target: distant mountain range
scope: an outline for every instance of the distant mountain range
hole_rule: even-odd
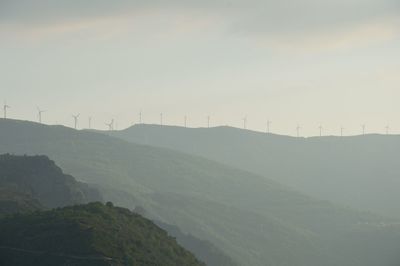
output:
[[[136,144],[95,132],[79,131],[59,126],[47,126],[29,122],[10,120],[0,120],[0,153],[31,154],[46,154],[59,163],[62,169],[84,182],[96,185],[107,201],[112,198],[116,204],[133,209],[137,206],[141,206],[147,211],[149,218],[177,226],[185,233],[189,233],[194,237],[209,241],[241,265],[347,266],[397,266],[398,258],[400,242],[396,219],[390,219],[341,207],[301,194],[266,177],[200,157],[162,148]]]
[[[368,135],[345,137],[335,137],[331,136],[306,138],[299,138],[256,132],[229,127],[201,128],[196,129],[168,126],[146,125],[136,125],[125,130],[119,131],[104,131],[104,133],[134,143],[167,148],[193,155],[199,156],[251,172],[289,186],[308,195],[343,205],[388,216],[400,218],[400,165],[398,161],[400,154],[400,135]]]

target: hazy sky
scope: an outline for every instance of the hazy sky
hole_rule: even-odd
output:
[[[61,123],[69,126],[73,124],[71,113],[81,113],[80,127],[87,127],[88,116],[93,116],[96,128],[106,128],[104,123],[113,118],[117,119],[119,129],[138,121],[138,113],[142,110],[145,123],[159,123],[159,113],[164,112],[164,123],[182,125],[184,114],[188,116],[189,127],[205,126],[207,114],[211,116],[211,125],[242,126],[244,116],[248,116],[248,128],[265,131],[267,118],[273,121],[271,128],[274,132],[293,135],[297,124],[302,125],[302,135],[317,135],[320,122],[324,126],[326,134],[338,134],[342,124],[349,135],[361,132],[361,124],[366,123],[368,132],[384,132],[385,125],[390,124],[393,133],[400,133],[400,1],[396,0],[209,0],[131,1],[87,0],[0,0],[0,99],[5,99],[12,108],[8,111],[12,118],[37,120],[36,106],[49,111],[42,116],[46,123]]]

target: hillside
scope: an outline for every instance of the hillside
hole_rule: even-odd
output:
[[[126,209],[114,207],[109,203],[105,205],[98,203],[92,203],[85,205],[80,205],[47,211],[10,217],[0,220],[0,265],[13,265],[17,266],[40,265],[46,266],[63,265],[157,265],[173,266],[177,265],[198,266],[203,265],[190,253],[178,245],[174,239],[168,236],[166,232],[155,225],[150,221]]]
[[[0,187],[0,218],[3,216],[10,215],[16,213],[23,213],[35,211],[44,209],[44,208],[37,199],[28,194],[21,192],[14,188],[10,187]]]
[[[178,227],[170,225],[160,222],[156,222],[157,225],[168,232],[168,234],[176,238],[177,242],[188,250],[195,254],[198,259],[204,262],[206,262],[207,266],[237,266],[237,263],[227,256],[220,251],[219,249],[209,242],[204,240],[201,240],[189,234],[183,233]]]
[[[88,201],[95,201],[101,199],[99,192],[92,188],[89,189],[85,184],[77,182],[70,176],[64,175],[58,167],[49,159],[45,156],[22,156],[0,155],[0,217],[16,213],[27,213],[47,209],[41,204],[50,202],[54,206],[58,207],[66,205],[71,205]],[[184,234],[176,227],[163,224],[161,228],[168,229],[167,232],[174,237],[197,256],[207,262],[209,266],[227,266],[236,265],[231,260],[209,242],[200,240],[189,235]],[[127,196],[122,193],[122,197]],[[46,208],[50,208],[49,203]]]
[[[15,204],[19,205],[23,208],[24,203],[37,205],[33,202],[36,201],[46,208],[53,208],[76,204],[102,200],[99,192],[86,184],[76,181],[72,176],[64,174],[58,166],[46,156],[16,156],[5,154],[0,156],[0,188],[3,192],[1,198],[4,205],[12,199]]]
[[[125,130],[104,133],[135,143],[172,149],[194,155],[200,156],[263,176],[289,186],[308,195],[312,196],[355,208],[382,214],[387,216],[400,217],[400,207],[398,203],[400,199],[400,165],[398,161],[400,146],[400,136],[372,135],[345,137],[330,137],[296,138],[271,134],[267,134],[228,127],[206,128],[193,129],[189,128],[149,125],[137,125]]]
[[[312,265],[337,266],[376,266],[371,258],[380,259],[382,265],[390,265],[388,261],[399,252],[382,255],[380,249],[386,246],[375,247],[373,243],[367,247],[362,237],[375,233],[380,236],[380,223],[391,224],[398,222],[344,208],[339,208],[325,201],[319,201],[298,193],[264,177],[201,158],[170,150],[133,144],[111,137],[92,132],[74,130],[58,126],[47,126],[28,122],[9,120],[0,120],[0,152],[10,152],[18,154],[46,154],[56,161],[66,171],[82,181],[96,184],[104,190],[106,200],[117,199],[116,204],[131,208],[139,205],[147,210],[151,219],[178,226],[184,233],[189,233],[197,238],[209,241],[241,265],[285,265],[308,266]],[[347,238],[350,234],[360,249],[352,254],[347,254],[348,249]],[[383,244],[386,235],[382,234]]]

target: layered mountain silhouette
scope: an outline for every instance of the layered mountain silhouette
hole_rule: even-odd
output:
[[[263,176],[289,186],[308,195],[327,200],[340,204],[363,210],[400,218],[400,207],[397,203],[400,199],[400,165],[398,161],[400,146],[400,136],[394,135],[368,135],[345,137],[335,137],[331,136],[306,138],[299,138],[256,132],[228,127],[204,128],[196,129],[168,126],[146,125],[136,125],[125,130],[104,133],[135,143],[172,149],[194,155],[200,156]]]
[[[71,175],[65,175],[59,167],[46,156],[17,156],[8,154],[0,155],[0,218],[13,214],[30,213],[47,209],[102,200],[102,196],[98,190],[86,184],[76,181]],[[160,222],[160,227],[168,231],[168,234],[174,237],[203,261],[207,261],[207,265],[214,266],[230,266],[237,265],[230,258],[225,255],[217,248],[207,241],[200,240],[188,234],[184,234],[178,227],[166,224]],[[36,257],[31,257],[23,262],[22,265],[31,265],[32,259],[36,261],[41,261],[43,256]],[[49,265],[62,264],[65,262],[57,260],[50,260]],[[8,260],[7,265],[15,265],[16,261],[12,263]],[[54,225],[49,224],[42,229],[47,231],[47,227]],[[17,256],[15,252],[9,254]]]
[[[75,176],[78,180],[97,185],[104,193],[105,200],[120,199],[114,203],[129,208],[142,205],[151,219],[178,226],[184,233],[188,233],[197,238],[209,241],[222,250],[241,265],[285,265],[308,266],[312,265],[391,266],[398,262],[398,248],[400,244],[396,219],[390,219],[341,207],[301,194],[266,177],[200,157],[162,148],[136,144],[95,132],[79,131],[59,126],[47,126],[28,122],[8,120],[0,120],[0,153],[8,152],[18,154],[45,154],[56,160],[65,171]]]

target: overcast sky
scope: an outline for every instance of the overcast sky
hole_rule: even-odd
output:
[[[385,125],[390,124],[392,133],[400,133],[400,1],[396,0],[210,0],[129,1],[89,0],[0,0],[0,99],[6,100],[11,107],[9,114],[12,118],[37,120],[36,106],[49,111],[43,114],[43,121],[49,124],[59,123],[69,126],[73,124],[72,113],[81,113],[80,127],[87,127],[89,115],[93,117],[95,127],[102,129],[111,118],[116,118],[119,128],[124,128],[138,121],[138,113],[142,110],[144,123],[159,123],[160,112],[164,113],[164,123],[182,125],[184,115],[188,116],[188,126],[206,126],[207,116],[211,115],[211,126],[228,125],[242,127],[243,117],[248,116],[248,128],[264,132],[268,118],[272,121],[271,130],[277,133],[295,135],[297,123],[302,126],[301,134],[307,136],[319,134],[318,125],[323,124],[325,134],[339,134],[341,124],[348,135],[361,133],[361,124],[367,124],[367,131],[383,133]]]

